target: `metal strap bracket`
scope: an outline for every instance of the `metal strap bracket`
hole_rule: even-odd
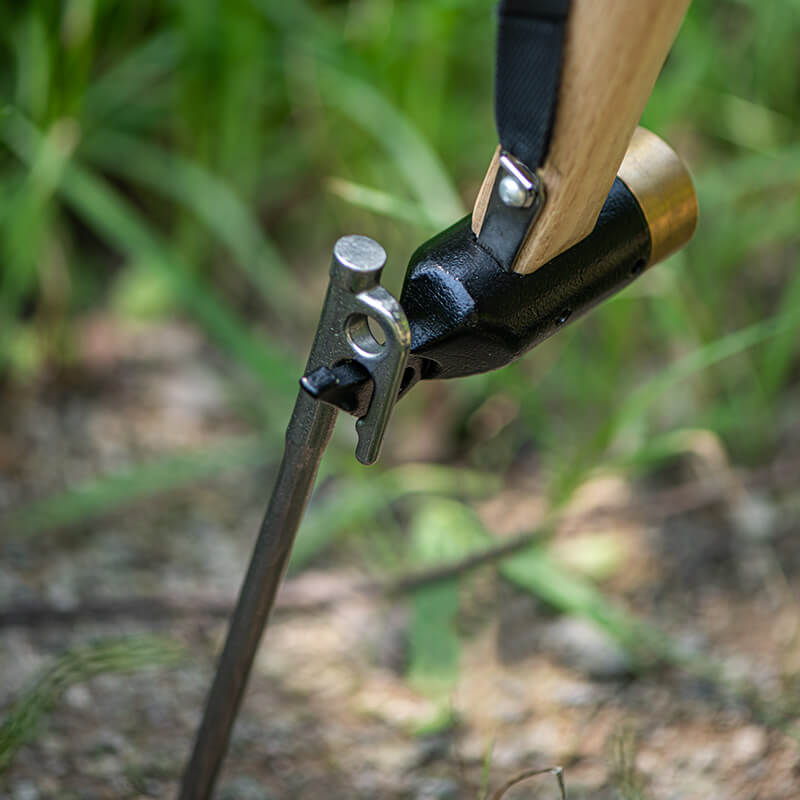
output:
[[[496,173],[482,227],[478,236],[478,243],[493,256],[506,270],[511,271],[517,255],[530,230],[542,211],[545,201],[544,185],[538,170],[534,171],[507,151],[501,151],[499,168]]]

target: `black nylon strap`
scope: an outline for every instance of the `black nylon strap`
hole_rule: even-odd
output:
[[[570,0],[501,0],[499,7],[499,19],[495,91],[495,115],[500,144],[503,149],[511,153],[531,168],[539,167],[546,158],[552,133],[558,96],[567,19]]]

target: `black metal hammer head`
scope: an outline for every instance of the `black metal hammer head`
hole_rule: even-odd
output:
[[[412,336],[411,363],[421,379],[452,378],[489,371],[506,365],[635,279],[650,261],[651,240],[647,222],[632,192],[617,178],[591,235],[531,274],[522,275],[506,270],[480,243],[472,231],[469,216],[421,246],[411,258],[400,300],[409,321]]]
[[[652,243],[646,219],[632,192],[617,178],[591,235],[530,275],[521,275],[507,270],[475,237],[468,216],[419,247],[410,260],[400,300],[411,329],[411,353],[402,386],[401,396],[421,379],[455,378],[489,371],[506,365],[634,280],[648,264]],[[364,372],[343,364],[319,377],[314,395],[352,413],[364,409],[372,385]]]
[[[400,385],[400,397],[420,380],[459,377],[490,371],[508,364],[636,279],[650,266],[684,245],[693,233],[697,216],[697,204],[691,179],[677,156],[655,136],[644,131],[637,141],[644,147],[622,165],[591,234],[527,276],[512,272],[472,230],[470,217],[463,219],[422,245],[412,256],[399,301],[410,325],[410,356]],[[341,365],[320,382],[319,397],[355,414],[368,404],[369,383],[356,371]]]

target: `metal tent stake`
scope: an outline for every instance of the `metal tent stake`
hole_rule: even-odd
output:
[[[285,451],[277,481],[242,589],[191,758],[183,779],[180,800],[207,800],[211,795],[259,642],[270,613],[318,467],[340,408],[358,418],[356,457],[365,465],[375,462],[395,402],[420,380],[452,378],[486,372],[506,365],[639,277],[648,267],[678,249],[691,237],[697,219],[697,204],[690,176],[674,152],[655,135],[639,128],[591,234],[527,276],[508,271],[512,252],[495,253],[506,239],[519,245],[519,231],[530,222],[520,214],[538,215],[545,194],[531,180],[531,203],[527,206],[506,205],[502,197],[488,208],[499,234],[482,242],[474,233],[468,216],[416,249],[407,270],[400,303],[378,284],[386,255],[379,244],[362,236],[343,237],[335,245],[328,290],[296,405],[287,430]],[[516,195],[506,187],[505,195],[514,202]]]
[[[287,429],[283,460],[240,593],[189,763],[183,777],[179,800],[206,800],[211,796],[259,643],[268,620],[319,465],[333,430],[339,409],[317,398],[335,393],[340,374],[356,375],[361,384],[372,383],[372,393],[363,409],[350,409],[360,416],[356,425],[359,439],[356,454],[361,463],[371,464],[377,459],[386,426],[401,385],[410,346],[409,325],[399,303],[378,283],[387,256],[381,246],[367,237],[349,236],[339,239],[334,248],[329,287],[296,404]],[[370,321],[381,327],[383,342],[371,332]]]
[[[418,381],[474,375],[505,366],[639,277],[646,269],[687,243],[697,222],[697,203],[691,179],[677,155],[653,133],[633,129],[689,1],[625,0],[612,4],[573,3],[569,0],[500,0],[495,105],[500,147],[486,175],[472,214],[423,244],[412,256],[399,303],[378,284],[386,256],[381,246],[366,237],[348,236],[336,242],[324,307],[287,435],[283,461],[242,589],[179,796],[180,800],[209,800],[258,645],[289,557],[291,547],[339,408],[358,417],[356,458],[367,464],[375,462],[394,403]],[[630,141],[624,160],[619,149]]]

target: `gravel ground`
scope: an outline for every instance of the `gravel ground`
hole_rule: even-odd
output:
[[[443,703],[417,692],[404,680],[407,622],[404,605],[346,591],[360,578],[353,565],[334,559],[292,578],[260,652],[217,795],[232,800],[374,798],[477,798],[484,759],[491,748],[491,786],[526,768],[563,764],[570,798],[773,800],[800,798],[800,725],[794,712],[800,690],[800,549],[796,527],[797,491],[737,487],[727,500],[669,516],[659,523],[605,515],[607,533],[624,547],[625,561],[604,582],[607,592],[695,652],[719,662],[724,680],[710,681],[673,668],[632,674],[628,656],[606,635],[579,619],[558,616],[486,570],[467,581],[463,626],[468,629],[460,679],[446,700],[452,724],[432,727]],[[0,703],[5,710],[39,672],[67,649],[108,637],[152,633],[179,642],[184,651],[179,663],[73,682],[0,777],[0,797],[14,800],[173,797],[224,632],[225,609],[238,588],[269,483],[269,468],[218,475],[55,533],[21,537],[3,523],[11,510],[82,480],[163,453],[212,445],[225,436],[247,433],[247,425],[231,410],[225,382],[192,330],[176,325],[148,331],[122,330],[100,318],[87,328],[89,362],[80,372],[0,398],[0,547]],[[479,510],[496,535],[515,533],[542,509],[535,492],[510,487]],[[597,503],[631,503],[639,490],[615,478],[582,489],[574,508],[583,515]],[[558,795],[546,776],[511,790],[508,800]],[[131,597],[161,598],[162,604],[112,609],[114,602]],[[336,602],[311,609],[302,600],[336,595]],[[63,616],[22,615],[36,606]],[[575,538],[566,527],[559,543]],[[744,683],[749,693],[730,691]]]

